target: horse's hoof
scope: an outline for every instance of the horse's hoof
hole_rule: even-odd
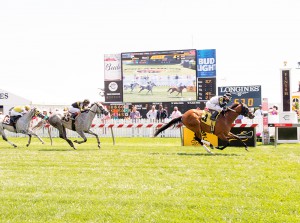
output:
[[[25,146],[28,147],[30,145],[28,144]]]
[[[75,140],[72,142],[79,143],[77,142],[79,141]]]
[[[14,148],[18,147],[16,146],[18,145],[13,145]]]

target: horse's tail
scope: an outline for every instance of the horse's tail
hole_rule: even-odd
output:
[[[167,129],[171,126],[178,123],[182,122],[182,116],[180,116],[180,117],[172,119],[170,122],[160,128],[155,132],[154,136],[155,138],[158,134]]]

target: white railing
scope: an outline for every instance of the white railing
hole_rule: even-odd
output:
[[[136,122],[132,122],[132,120],[124,119],[116,119],[104,120],[96,117],[94,118],[91,130],[97,134],[101,137],[112,137],[111,128],[107,125],[113,124],[113,132],[115,137],[152,137],[157,128],[157,125],[161,125],[170,121],[170,119],[166,119],[164,123],[152,122],[148,119],[140,119]],[[259,118],[250,119],[246,118],[242,119],[242,124],[258,124],[256,128],[256,133],[262,133],[263,129],[263,117]],[[180,132],[179,128],[175,127],[173,128],[169,128],[160,134],[159,137],[180,137]],[[34,132],[41,137],[48,137],[48,127],[42,127]],[[13,133],[5,130],[7,137],[27,137],[26,135],[18,133]],[[50,126],[51,137],[59,137],[58,130]],[[66,129],[68,137],[79,137],[79,135],[74,131]],[[269,123],[278,123],[278,116],[269,116]],[[35,120],[31,122],[31,126],[35,126],[39,120]],[[270,134],[271,135],[273,134],[274,128],[269,128]],[[125,124],[122,128],[117,126],[121,124]],[[89,134],[86,134],[87,137],[95,137]],[[141,127],[137,127],[138,123],[143,125]],[[153,124],[153,126],[149,127],[149,124]],[[133,124],[130,126],[127,124]],[[102,125],[104,127],[99,127]]]

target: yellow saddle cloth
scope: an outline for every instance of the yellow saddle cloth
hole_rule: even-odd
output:
[[[210,119],[212,114],[211,113],[207,111],[203,111],[201,119],[201,122],[209,126],[211,126],[211,131],[213,132],[214,130],[214,126],[215,128],[216,121],[213,121]],[[218,113],[217,118],[219,115]]]

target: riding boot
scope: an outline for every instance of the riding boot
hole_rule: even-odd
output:
[[[78,113],[76,112],[74,113],[72,113],[71,118],[71,120],[75,120],[76,116],[77,118]]]
[[[210,119],[213,121],[215,121],[217,116],[219,113],[218,111],[214,111],[211,116]]]

